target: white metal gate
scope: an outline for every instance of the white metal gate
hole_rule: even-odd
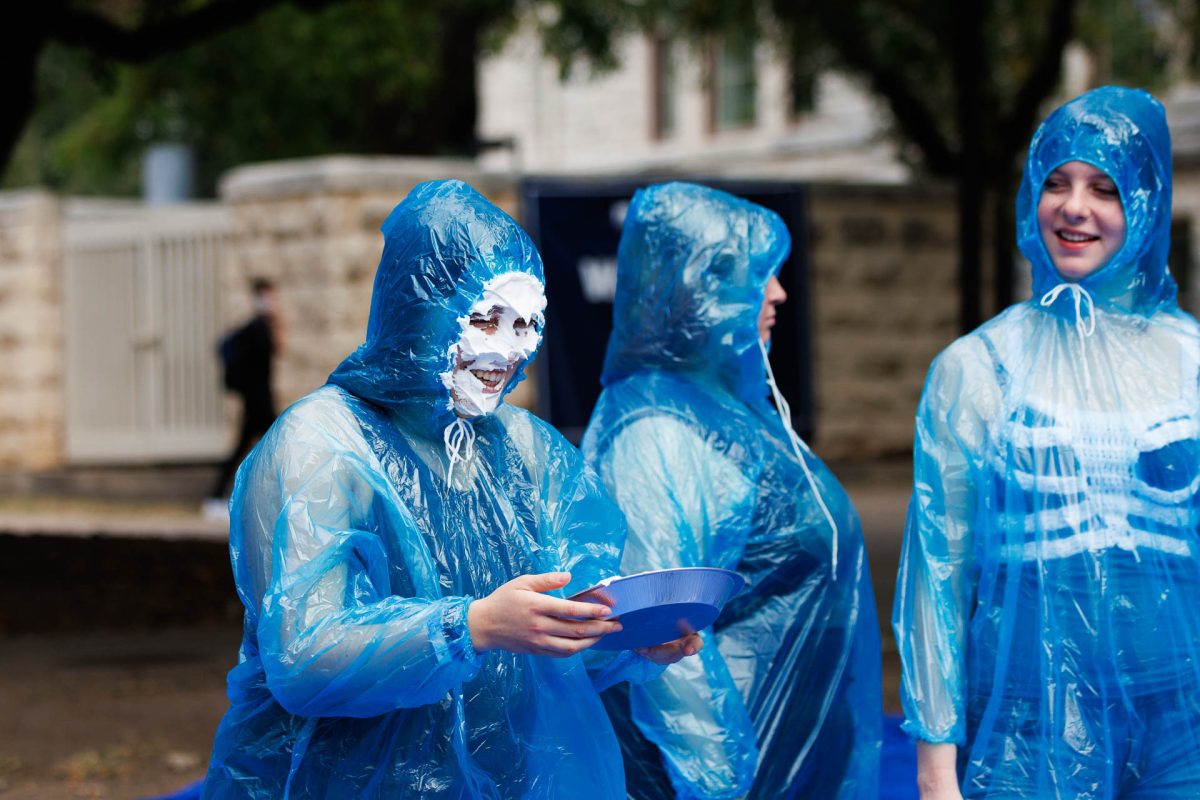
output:
[[[66,221],[64,271],[66,418],[66,457],[73,463],[143,463],[211,460],[223,455],[228,436],[215,345],[220,334],[219,277],[223,246],[229,231],[228,209],[217,206],[190,206],[164,209],[142,208]]]

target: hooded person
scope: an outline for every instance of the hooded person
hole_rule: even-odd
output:
[[[620,679],[646,680],[701,643],[695,636],[645,651],[602,654],[586,665],[579,653],[619,626],[608,608],[561,599],[616,572],[626,529],[621,515],[571,445],[533,415],[501,403],[538,347],[545,305],[541,262],[529,238],[514,221],[461,181],[437,181],[416,186],[384,223],[385,246],[375,282],[366,342],[334,371],[327,384],[289,407],[239,470],[232,502],[230,544],[237,589],[246,611],[239,662],[227,678],[230,707],[217,732],[204,798],[619,798],[625,796],[618,746],[597,692]]]
[[[793,431],[785,400],[775,391],[779,414],[767,398],[775,387],[765,349],[776,305],[786,297],[775,275],[790,251],[790,236],[777,214],[726,193],[687,183],[669,183],[637,191],[627,212],[619,248],[614,324],[602,375],[603,390],[583,440],[584,453],[625,513],[630,528],[621,572],[703,565],[736,570],[748,580],[748,589],[730,602],[705,636],[707,648],[655,681],[604,695],[624,750],[630,798],[876,798],[881,719],[880,644],[876,613],[859,521],[843,488]]]
[[[914,480],[893,619],[903,669],[902,694],[908,732],[919,739],[922,798],[1194,798],[1200,790],[1200,521],[1200,328],[1179,307],[1167,263],[1171,217],[1171,144],[1163,107],[1144,91],[1107,87],[1085,93],[1054,111],[1033,136],[1017,201],[1018,244],[1033,268],[1033,296],[948,347],[931,366],[917,416]]]

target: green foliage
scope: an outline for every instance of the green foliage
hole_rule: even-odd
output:
[[[1096,84],[1114,83],[1145,88],[1152,91],[1164,89],[1170,81],[1183,77],[1183,73],[1196,65],[1189,64],[1195,25],[1193,2],[1185,0],[1084,0],[1078,17],[1079,37],[1093,56],[1092,82]]]
[[[456,87],[473,86],[475,42],[454,42],[455,25],[467,18],[485,24],[501,20],[512,4],[487,1],[428,4],[417,0],[345,0],[313,13],[287,4],[260,16],[252,23],[143,66],[105,65],[59,45],[48,48],[39,67],[39,108],[24,137],[6,179],[8,185],[32,179],[67,192],[136,193],[142,149],[152,141],[184,141],[195,147],[199,187],[210,194],[220,173],[241,163],[331,153],[454,153],[466,150],[472,132],[433,130],[440,104]]]

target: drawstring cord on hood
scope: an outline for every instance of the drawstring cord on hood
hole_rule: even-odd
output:
[[[1081,357],[1084,369],[1085,385],[1090,392],[1091,387],[1090,372],[1087,358],[1086,339],[1094,334],[1096,327],[1096,313],[1093,299],[1088,291],[1078,284],[1064,282],[1055,286],[1045,293],[1041,299],[1041,305],[1048,307],[1052,306],[1064,291],[1068,291],[1073,295],[1075,314],[1075,327],[1079,338]],[[1136,544],[1131,542],[1131,548],[1135,561],[1140,563],[1141,559]],[[1086,321],[1084,312],[1086,306]]]
[[[474,453],[475,432],[471,423],[462,417],[457,417],[454,421],[446,426],[444,433],[445,452],[449,460],[446,482],[448,487],[452,486],[452,481],[455,465],[460,462],[465,463],[473,457]]]
[[[837,581],[838,543],[837,526],[829,509],[822,496],[816,480],[803,454],[812,452],[793,429],[791,422],[791,414],[790,407],[777,385],[769,359],[765,344],[760,337],[756,337],[766,372],[767,381],[776,404],[776,408],[800,465],[823,513],[831,529],[832,580]]]
[[[1051,307],[1064,291],[1069,291],[1073,296],[1075,315],[1075,326],[1079,337],[1081,360],[1084,370],[1085,384],[1089,391],[1091,387],[1090,370],[1088,363],[1086,347],[1086,339],[1094,334],[1096,326],[1096,314],[1094,301],[1089,292],[1077,283],[1062,282],[1050,289],[1042,296],[1040,304],[1045,307]],[[1083,311],[1084,305],[1087,309],[1086,322]]]

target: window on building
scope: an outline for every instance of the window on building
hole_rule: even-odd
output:
[[[713,128],[721,130],[751,126],[756,122],[756,95],[757,85],[755,65],[755,42],[753,37],[747,34],[729,34],[720,39],[715,49],[713,85]]]
[[[652,132],[655,139],[666,139],[675,133],[676,126],[677,79],[675,63],[675,48],[671,40],[657,35],[652,40]]]

